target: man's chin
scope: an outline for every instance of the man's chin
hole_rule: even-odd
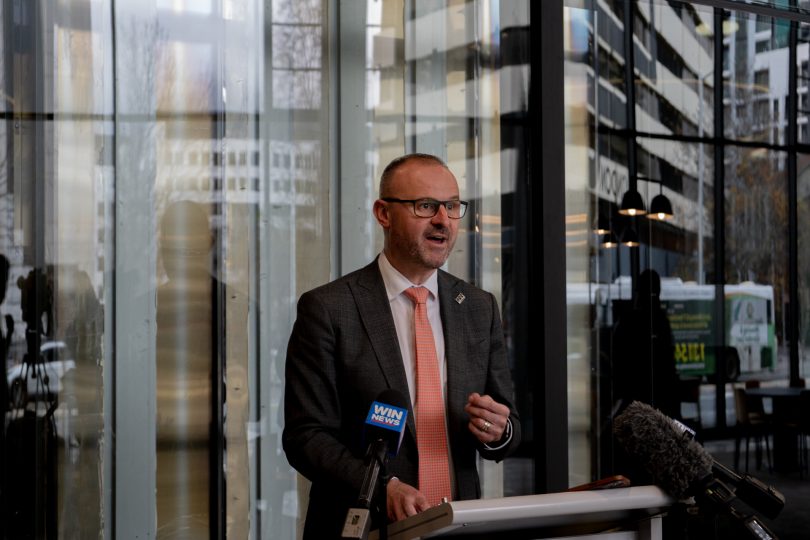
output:
[[[427,267],[434,269],[438,269],[442,267],[445,263],[449,257],[449,253],[438,256],[421,257],[423,264]]]

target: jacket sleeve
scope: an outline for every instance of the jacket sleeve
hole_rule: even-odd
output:
[[[310,292],[303,295],[298,302],[297,317],[289,342],[286,359],[284,409],[285,424],[282,437],[283,447],[288,460],[293,467],[310,480],[331,483],[359,492],[364,474],[363,461],[355,456],[341,439],[341,406],[337,386],[336,330],[328,310],[317,294]]]
[[[518,413],[514,404],[514,387],[506,356],[503,332],[498,304],[493,294],[488,294],[491,304],[491,311],[489,365],[487,374],[486,393],[496,401],[509,407],[510,411],[510,419],[512,427],[511,440],[504,447],[501,442],[492,443],[491,448],[479,443],[479,452],[483,458],[491,460],[500,461],[515,451],[521,442],[521,425]]]

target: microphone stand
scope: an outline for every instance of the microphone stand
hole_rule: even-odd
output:
[[[380,524],[379,529],[379,540],[388,540],[387,522],[388,524],[387,507],[387,486],[390,478],[387,473],[386,459],[382,459],[380,463],[382,478],[382,490],[380,502],[379,521]]]
[[[713,465],[714,476],[727,483],[731,482],[736,486],[735,493],[736,497],[771,519],[775,519],[785,505],[785,498],[779,491],[748,475],[743,476],[715,461]]]
[[[725,514],[731,517],[739,527],[743,531],[751,538],[759,540],[778,540],[777,536],[754,514],[746,514],[737,509],[733,503],[736,497],[733,491],[723,482],[717,479],[710,479],[702,494],[694,496],[698,504],[706,501],[715,514]]]
[[[365,474],[356,506],[348,510],[342,534],[342,538],[360,539],[365,540],[369,532],[372,512],[375,512],[380,520],[380,540],[387,540],[387,477],[386,470],[388,443],[383,439],[378,439],[369,445],[366,456],[367,469]],[[382,510],[375,508],[374,501],[378,480],[382,480]]]

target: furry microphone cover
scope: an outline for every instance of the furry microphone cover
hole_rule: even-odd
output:
[[[627,454],[638,462],[661,488],[677,499],[683,499],[693,496],[711,476],[713,460],[703,447],[679,430],[671,419],[649,405],[635,401],[614,419],[613,430],[621,446]]]

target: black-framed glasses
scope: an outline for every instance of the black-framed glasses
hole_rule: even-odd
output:
[[[444,206],[446,210],[448,217],[452,219],[459,219],[464,217],[469,203],[467,201],[455,200],[440,201],[431,198],[411,199],[410,200],[386,197],[381,199],[386,202],[407,203],[412,204],[414,215],[418,217],[427,218],[432,218],[437,214],[440,206]]]

